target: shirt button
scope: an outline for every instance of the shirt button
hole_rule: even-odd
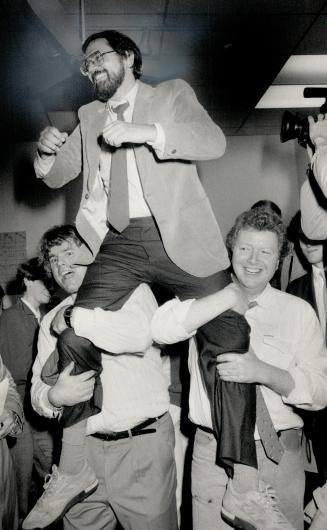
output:
[[[171,151],[171,154],[175,154],[177,151],[178,150],[174,149]]]
[[[89,197],[89,195],[87,192],[85,195],[85,196],[86,201]]]

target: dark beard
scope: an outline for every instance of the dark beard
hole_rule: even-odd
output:
[[[121,64],[121,67],[118,74],[114,74],[110,75],[106,72],[106,79],[97,82],[92,79],[96,97],[99,101],[106,102],[113,97],[117,90],[121,85],[124,80],[125,76],[125,72]],[[100,72],[100,70],[94,72],[92,78],[96,76],[96,74]]]

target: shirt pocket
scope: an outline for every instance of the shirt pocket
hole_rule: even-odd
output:
[[[263,337],[264,349],[265,357],[265,361],[282,369],[287,369],[291,365],[294,355],[292,342],[287,338],[282,337],[272,334],[264,334]]]

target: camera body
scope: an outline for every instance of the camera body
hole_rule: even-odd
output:
[[[309,131],[309,123],[307,117],[299,114],[288,111],[285,111],[283,115],[280,134],[280,139],[282,143],[292,139],[297,139],[299,144],[300,145],[305,148],[309,145],[314,152],[314,147],[311,141]],[[306,87],[303,92],[303,96],[306,98],[325,98],[325,101],[320,109],[321,114],[327,113],[327,89],[324,87]]]
[[[293,139],[297,139],[300,146],[306,148],[309,144],[311,148],[312,146],[309,133],[309,123],[307,117],[289,111],[285,111],[283,115],[280,134],[280,139],[282,143]]]

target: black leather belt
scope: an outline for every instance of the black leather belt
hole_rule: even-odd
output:
[[[94,437],[104,441],[113,441],[131,437],[132,436],[137,436],[145,434],[148,434],[156,432],[156,428],[146,429],[153,424],[167,413],[166,413],[154,418],[150,418],[132,428],[128,430],[115,432],[105,433],[99,433],[97,432],[90,435]]]

